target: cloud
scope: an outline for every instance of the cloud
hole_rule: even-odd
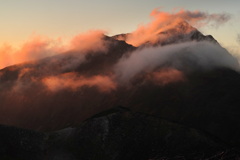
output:
[[[96,76],[90,77],[85,77],[72,72],[73,73],[68,73],[56,76],[47,77],[43,79],[42,80],[43,84],[46,86],[49,91],[54,92],[55,92],[66,89],[70,90],[75,91],[79,89],[84,86],[91,87],[96,87],[102,92],[109,92],[115,89],[116,89],[116,85],[110,77],[106,76],[94,75]]]
[[[7,44],[3,45],[0,49],[0,69],[9,65],[14,64],[12,59],[13,59],[11,52],[12,54],[12,47],[9,45],[5,45]]]
[[[104,34],[105,32],[100,30],[96,30],[94,31],[90,31],[83,33],[77,35],[64,45],[62,44],[61,39],[55,39],[57,40],[42,37],[40,36],[35,36],[31,38],[26,42],[19,48],[15,49],[9,45],[5,45],[0,48],[0,69],[10,65],[31,61],[37,60],[52,56],[57,55],[64,53],[70,53],[68,52],[74,53],[75,58],[78,59],[77,62],[82,61],[83,57],[83,53],[84,54],[88,52],[107,52],[109,43],[108,41],[104,39]]]
[[[192,71],[198,69],[209,69],[219,67],[225,67],[237,70],[239,69],[239,65],[236,59],[230,55],[227,51],[220,46],[209,42],[184,42],[186,43],[175,44],[164,46],[154,47],[150,47],[142,49],[139,49],[133,52],[130,56],[121,58],[117,64],[116,63],[115,70],[117,75],[121,81],[127,82],[136,75],[141,72],[147,72],[152,71],[158,67],[170,67],[187,72]]]
[[[106,52],[108,48],[109,43],[108,42],[104,40],[105,34],[104,36],[105,32],[100,30],[96,30],[92,31],[89,31],[85,33],[80,34],[74,37],[71,41],[70,46],[71,50],[75,50],[84,52],[88,51],[95,52]]]
[[[149,24],[143,25],[140,26],[127,37],[127,42],[135,46],[139,46],[146,42],[155,43],[160,39],[158,38],[165,40],[170,37],[168,36],[170,35],[162,34],[160,37],[160,33],[164,33],[165,32],[169,30],[173,30],[174,28],[174,34],[187,34],[196,29],[190,26],[183,22],[187,22],[194,26],[201,27],[206,25],[217,26],[218,26],[225,23],[230,19],[230,15],[226,14],[209,14],[204,12],[196,11],[181,10],[177,12],[170,13],[161,11],[154,9],[151,13],[150,15],[153,19]]]
[[[51,40],[42,38],[42,37],[37,36],[32,39],[24,44],[21,49],[16,52],[14,56],[16,60],[17,61],[21,62],[34,60],[41,59],[48,56],[51,56],[57,53],[56,52],[54,49],[55,46],[52,46],[52,44]]]
[[[162,69],[158,71],[152,72],[152,73],[148,75],[148,79],[149,79],[154,83],[158,85],[163,86],[169,84],[178,82],[185,81],[185,77],[183,73],[180,71],[176,69],[172,68],[165,68],[163,69]]]
[[[22,45],[19,49],[15,49],[9,45],[4,45],[6,46],[1,47],[0,52],[0,68],[2,68],[11,65],[21,63],[28,61],[32,61],[44,58],[45,57],[51,56],[55,55],[59,53],[59,49],[57,43],[57,39],[56,41],[48,39],[49,38],[44,38],[40,36],[35,36],[33,37]]]
[[[207,14],[209,15],[205,17],[207,17],[206,20],[207,23],[205,24],[210,23],[210,25],[217,28],[221,25],[225,24],[227,22],[231,19],[231,15],[226,13],[221,13],[223,14]]]

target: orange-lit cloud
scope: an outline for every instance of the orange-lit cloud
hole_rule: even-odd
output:
[[[148,78],[156,84],[159,85],[166,85],[172,83],[180,82],[185,81],[185,77],[183,73],[180,71],[176,69],[172,68],[165,68],[167,69],[163,69],[159,71],[151,73]]]
[[[102,76],[98,75],[91,77],[86,77],[79,75],[76,73],[67,73],[57,76],[53,76],[44,78],[42,81],[43,83],[50,91],[55,92],[60,90],[67,89],[74,91],[84,86],[91,87],[96,87],[102,92],[109,92],[115,89],[116,87],[116,83],[114,83],[110,77],[106,76]]]
[[[0,50],[0,68],[2,68],[11,65],[21,63],[28,61],[32,61],[40,59],[46,57],[58,54],[59,50],[58,46],[56,44],[56,40],[54,43],[54,41],[47,38],[44,38],[39,36],[35,36],[22,45],[21,48],[17,49],[14,49],[10,46],[3,46]]]
[[[82,55],[80,55],[85,53],[89,51],[92,52],[106,52],[108,48],[109,42],[105,40],[104,39],[104,31],[97,30],[95,31],[89,31],[85,33],[80,34],[74,37],[68,42],[64,46],[61,42],[61,39],[54,40],[52,39],[46,38],[39,36],[35,36],[23,44],[20,48],[16,49],[15,49],[9,45],[5,45],[0,48],[0,69],[10,65],[21,63],[29,61],[32,61],[59,54],[70,51],[72,52],[76,52],[75,57],[78,53],[81,58],[82,60]]]
[[[56,52],[54,49],[55,46],[50,45],[52,44],[51,40],[47,39],[44,39],[40,37],[34,37],[33,39],[25,43],[20,50],[17,51],[14,56],[17,61],[21,62],[35,60],[39,59],[56,54]]]
[[[105,32],[100,30],[96,30],[92,31],[89,31],[78,35],[73,38],[70,43],[70,48],[71,50],[75,50],[84,52],[88,51],[97,52],[106,52],[108,48],[108,42],[104,40],[105,35]]]
[[[13,56],[12,53],[12,47],[8,45],[3,45],[5,46],[0,47],[0,69],[9,65],[14,64],[12,56]]]
[[[171,13],[160,11],[156,9],[155,9],[150,14],[153,19],[153,21],[145,25],[142,25],[130,34],[127,38],[127,42],[135,46],[139,46],[144,43],[155,43],[161,39],[165,40],[171,36],[166,34],[166,31],[172,30],[173,34],[186,34],[194,30],[196,29],[192,27],[184,24],[184,22],[188,22],[192,25],[199,27],[209,24],[210,25],[218,25],[222,24],[226,22],[230,19],[230,16],[226,14],[210,14],[203,12],[197,11],[193,11],[181,10],[175,13],[175,12]],[[163,33],[165,34],[160,34]]]

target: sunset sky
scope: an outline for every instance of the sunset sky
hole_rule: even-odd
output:
[[[93,1],[73,0],[0,0],[0,48],[5,45],[9,45],[14,48],[20,46],[30,38],[37,35],[54,39],[68,39],[82,32],[94,29],[99,29],[107,31],[108,35],[111,35],[130,32],[136,29],[140,25],[145,24],[151,21],[150,13],[154,9],[159,8],[159,10],[167,12],[173,12],[176,10],[182,9],[193,11],[197,10],[209,13],[220,13],[229,14],[231,18],[229,21],[217,27],[215,27],[208,25],[198,29],[205,34],[211,34],[220,42],[222,46],[228,49],[234,55],[240,55],[240,0],[184,0],[148,0],[133,0],[129,1],[125,0],[120,1],[114,0],[97,0]]]

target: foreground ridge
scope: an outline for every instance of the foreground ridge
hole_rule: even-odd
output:
[[[240,155],[238,150],[205,133],[198,130],[175,123],[170,122],[160,118],[141,113],[135,112],[123,107],[118,107],[103,112],[96,115],[82,123],[79,127],[71,128],[72,127],[61,130],[47,133],[42,133],[13,127],[1,126],[1,139],[9,142],[1,146],[0,158],[16,160],[21,159],[29,160],[34,159],[38,160],[53,159],[67,159],[71,160],[82,159],[94,160],[101,159],[111,160],[130,159],[151,160],[168,159],[223,159],[223,160],[231,158],[237,159]],[[11,144],[9,141],[11,138]]]

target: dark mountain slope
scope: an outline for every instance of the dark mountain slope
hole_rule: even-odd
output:
[[[210,159],[238,159],[240,154],[237,149],[231,149],[215,137],[209,135],[199,130],[170,122],[160,118],[137,112],[134,112],[128,109],[122,107],[118,107],[100,113],[80,124],[80,126],[73,128],[66,128],[55,132],[43,133],[12,127],[0,126],[1,134],[1,141],[6,143],[2,143],[0,155],[0,159],[17,160],[21,159],[28,160],[36,159],[43,160],[62,159],[75,160],[79,159],[84,160],[96,160],[100,159],[111,160],[119,160],[124,159],[128,160],[133,159],[144,160],[155,159],[201,159],[205,160]]]

